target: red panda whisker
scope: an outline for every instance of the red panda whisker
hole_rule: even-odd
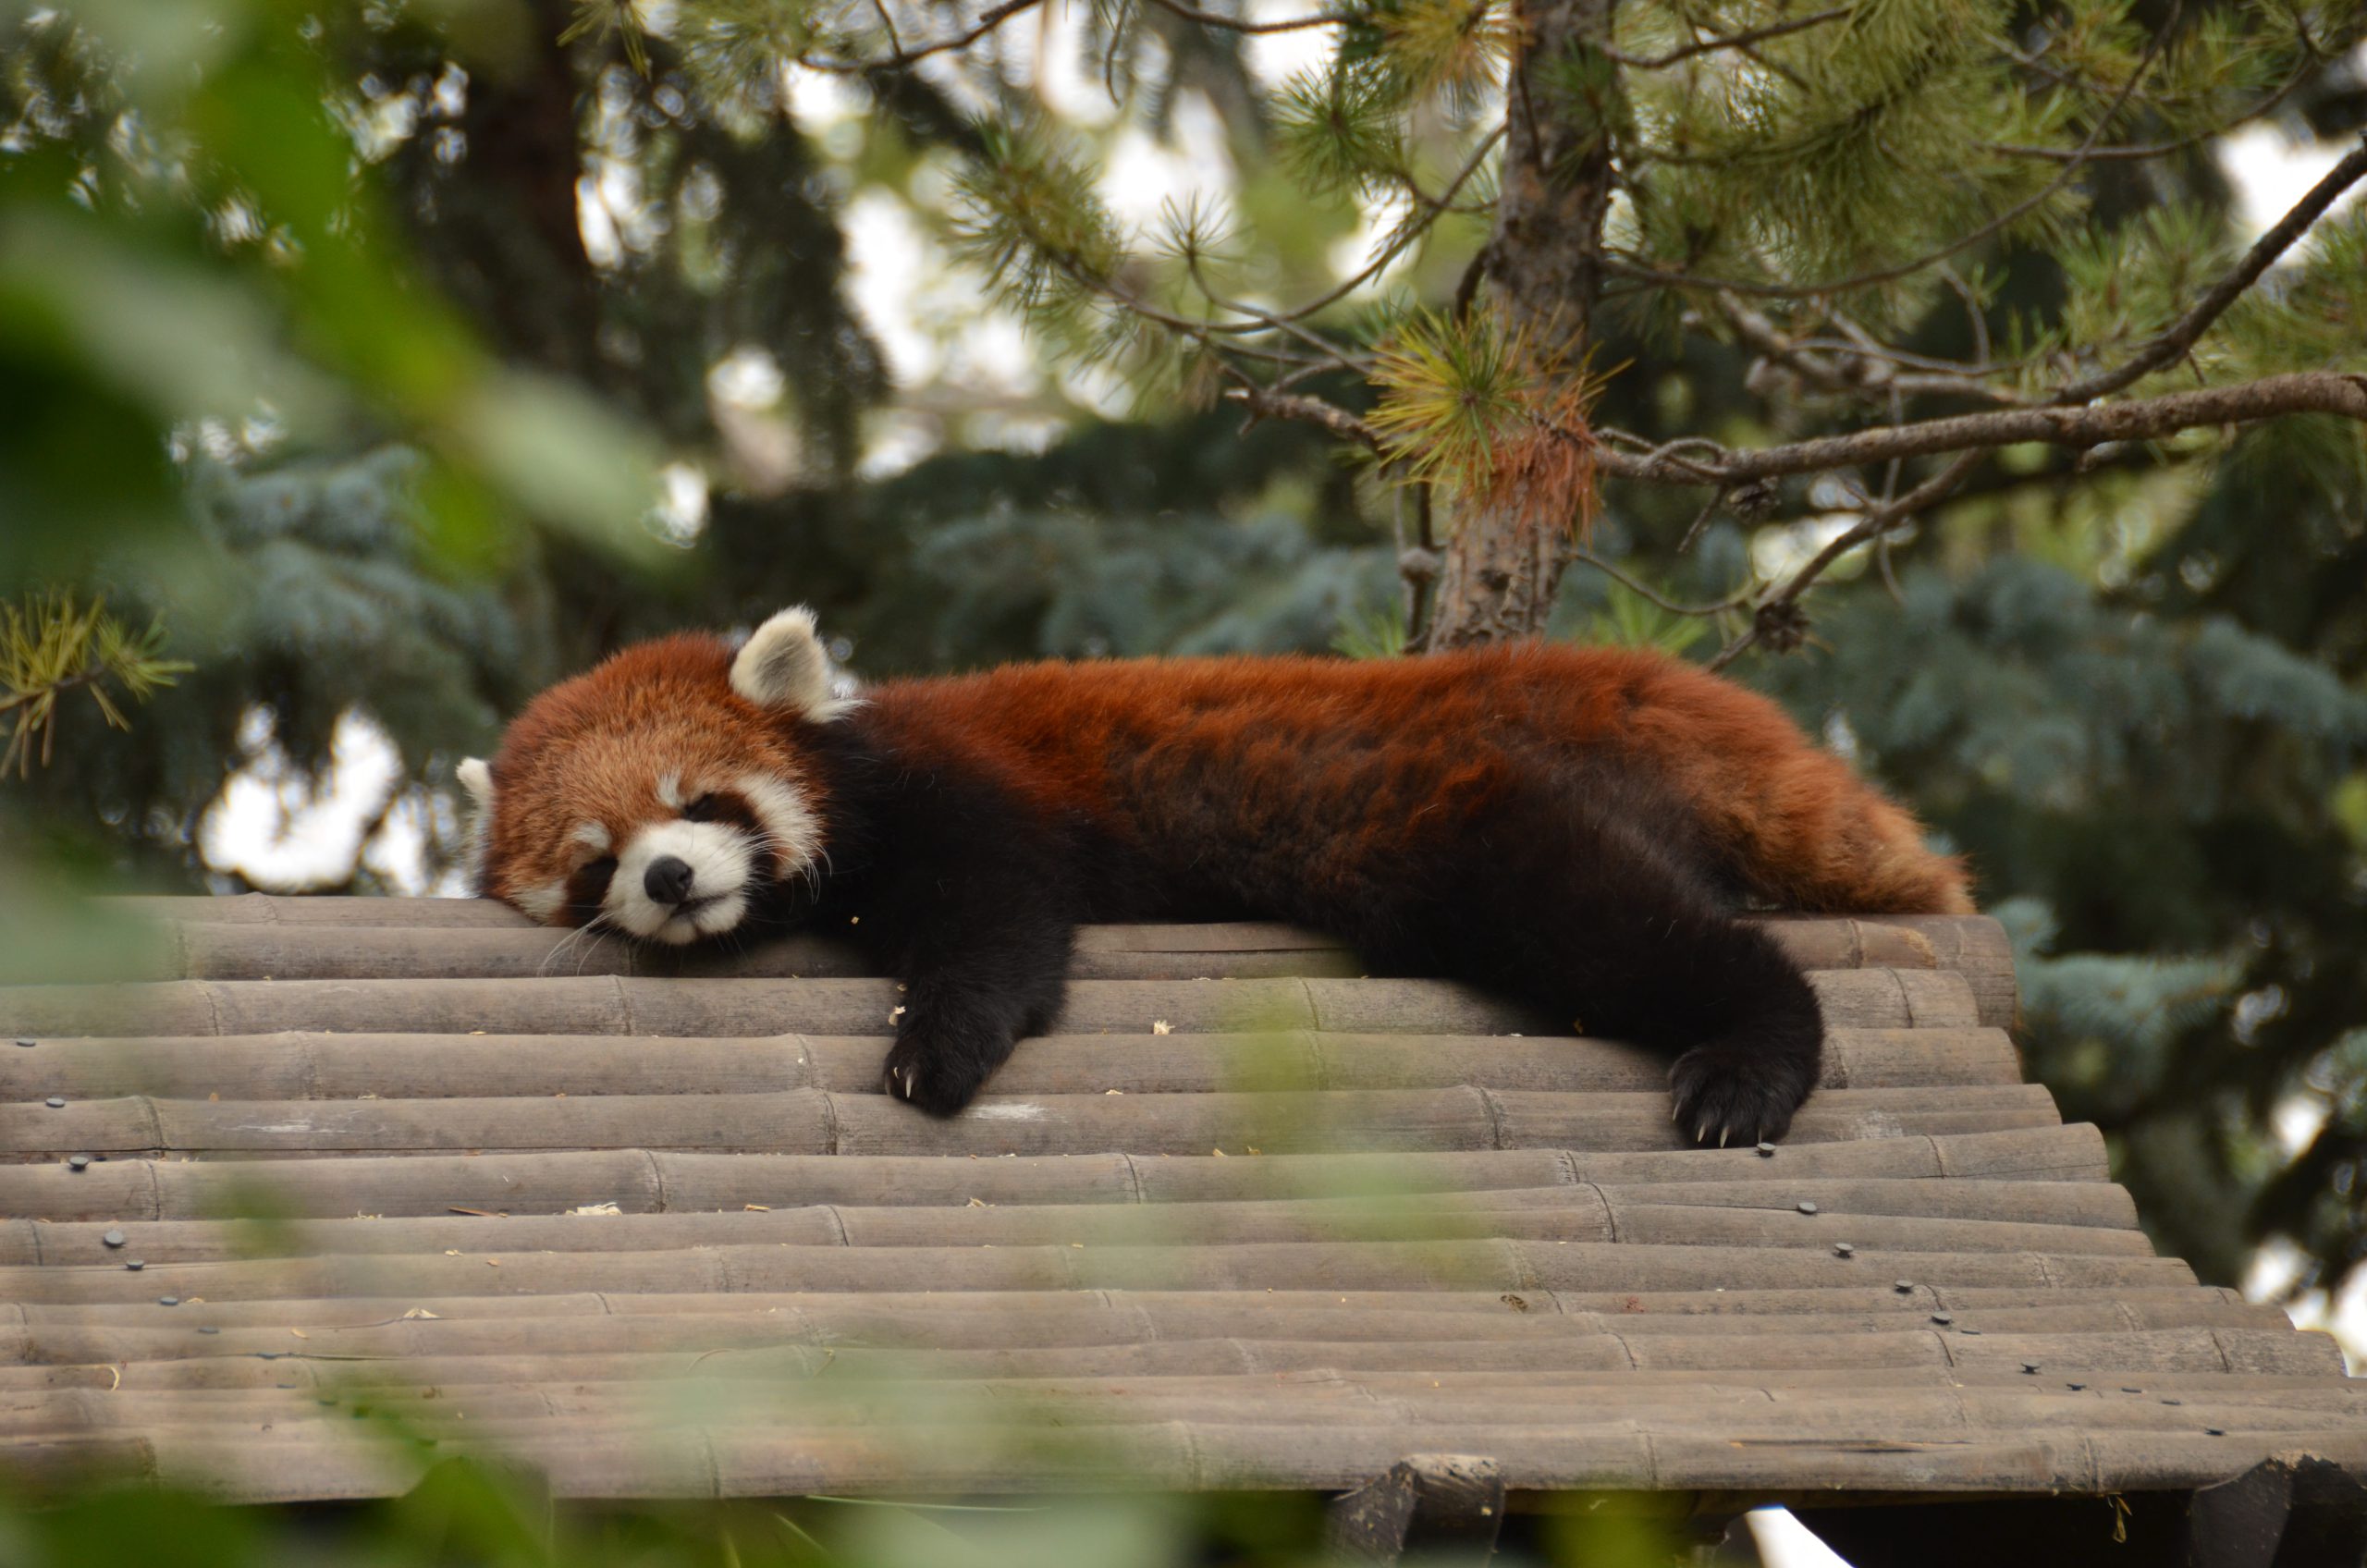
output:
[[[578,931],[582,949],[577,962],[577,974],[581,974],[584,962],[588,962],[597,937],[604,936],[615,929],[607,912],[603,910],[595,913]]]
[[[537,975],[546,974],[551,967],[570,947],[584,943],[588,934],[595,929],[600,917],[596,916],[581,926],[567,929],[538,966]],[[583,959],[579,956],[577,969],[580,974]]]

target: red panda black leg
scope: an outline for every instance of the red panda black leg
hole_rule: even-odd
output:
[[[1759,1029],[1734,1033],[1692,1047],[1680,1055],[1671,1068],[1672,1121],[1687,1139],[1699,1145],[1723,1146],[1778,1139],[1787,1133],[1796,1111],[1815,1086],[1821,1053],[1821,1037],[1810,1043],[1810,1029],[1821,1036],[1811,992],[1805,1012],[1770,1016]]]
[[[933,1115],[950,1116],[965,1108],[1024,1037],[1049,1027],[1062,1003],[1075,924],[1060,842],[991,791],[970,789],[940,773],[913,790],[917,799],[890,802],[877,825],[882,858],[889,864],[865,900],[863,937],[903,980],[892,1018],[897,1037],[882,1063],[884,1092]]]
[[[1562,1025],[1595,1036],[1628,1040],[1672,1053],[1672,1120],[1684,1141],[1715,1147],[1781,1137],[1819,1078],[1823,1028],[1816,996],[1795,964],[1766,934],[1735,919],[1714,863],[1684,821],[1647,796],[1599,788],[1586,798],[1501,799],[1475,826],[1479,836],[1443,850],[1432,886],[1453,886],[1455,894],[1418,911],[1401,911],[1381,948],[1395,949],[1391,967],[1447,973],[1539,1007]]]
[[[1030,1032],[1024,1020],[1013,1018],[996,988],[934,977],[912,981],[906,994],[914,998],[883,1064],[882,1087],[889,1094],[937,1117],[954,1115],[968,1106],[994,1072],[1011,1056],[1021,1035]]]
[[[1063,915],[1024,900],[1022,907],[922,931],[909,960],[899,968],[907,977],[895,1017],[897,1038],[883,1062],[882,1085],[887,1093],[933,1115],[950,1116],[965,1108],[1024,1035],[1042,1032],[1061,1009],[1073,927]]]
[[[1683,1140],[1704,1146],[1745,1145],[1783,1137],[1820,1076],[1823,1027],[1816,995],[1792,962],[1761,932],[1697,905],[1652,910],[1607,918],[1586,932],[1602,982],[1576,1015],[1589,1034],[1630,1039],[1679,1053],[1671,1066],[1672,1120]]]
[[[1817,996],[1793,961],[1762,931],[1737,921],[1680,876],[1663,885],[1626,919],[1613,918],[1592,936],[1618,965],[1610,981],[1613,1000],[1593,1013],[1580,1012],[1591,1032],[1618,1035],[1679,1052],[1670,1070],[1673,1121],[1684,1140],[1705,1146],[1745,1145],[1783,1137],[1821,1075],[1823,1024]]]

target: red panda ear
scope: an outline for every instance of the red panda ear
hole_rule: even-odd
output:
[[[828,659],[816,632],[815,616],[809,608],[799,606],[780,611],[760,626],[738,652],[730,669],[730,683],[734,692],[761,707],[789,709],[814,720],[826,722],[840,716],[851,704],[833,696]]]
[[[489,813],[494,805],[495,785],[487,763],[482,759],[471,757],[460,762],[456,769],[456,778],[467,791],[481,813]]]

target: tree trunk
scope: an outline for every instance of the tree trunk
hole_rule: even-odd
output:
[[[564,0],[535,0],[527,8],[533,49],[502,70],[472,77],[457,129],[465,139],[465,154],[448,169],[435,165],[424,134],[403,151],[415,189],[411,205],[419,256],[447,294],[463,306],[487,342],[510,361],[596,387],[605,379],[599,343],[601,281],[583,244],[578,216],[577,183],[582,171],[578,104],[583,88],[570,48],[558,41],[573,14]]]
[[[1575,367],[1583,357],[1600,282],[1598,252],[1613,181],[1611,134],[1622,114],[1617,69],[1595,44],[1608,39],[1616,0],[1525,0],[1516,9],[1522,38],[1507,80],[1508,128],[1495,229],[1487,253],[1491,301],[1547,355]],[[1531,637],[1542,628],[1559,587],[1564,541],[1558,529],[1541,527],[1509,508],[1473,508],[1463,510],[1446,545],[1425,645],[1434,650]]]

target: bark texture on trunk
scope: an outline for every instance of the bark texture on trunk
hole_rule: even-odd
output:
[[[596,386],[602,385],[600,278],[583,246],[578,217],[578,180],[583,173],[578,103],[583,90],[570,47],[560,43],[574,10],[561,0],[533,0],[529,31],[535,46],[504,71],[472,77],[457,129],[465,138],[466,154],[448,169],[429,169],[426,139],[406,155],[423,165],[411,177],[429,197],[412,203],[419,254],[446,293],[463,306],[487,342],[510,361]]]
[[[1517,9],[1521,38],[1508,80],[1508,129],[1489,267],[1491,301],[1540,347],[1576,365],[1583,355],[1600,282],[1599,244],[1613,183],[1611,132],[1620,115],[1617,69],[1595,44],[1608,38],[1617,0],[1524,0]],[[1447,543],[1424,646],[1433,651],[1535,636],[1551,608],[1563,570],[1563,537],[1504,507],[1472,507],[1462,512]]]

